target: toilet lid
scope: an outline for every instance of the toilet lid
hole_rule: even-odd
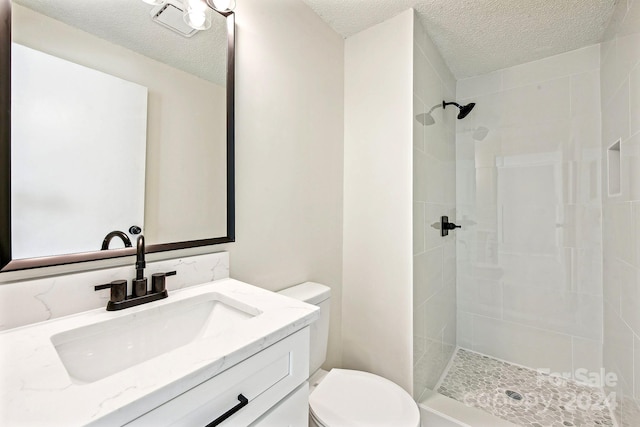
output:
[[[309,398],[310,408],[313,416],[324,425],[328,427],[373,427],[377,426],[412,427],[419,427],[419,410],[412,398],[400,387],[394,383],[377,375],[359,371],[337,369],[333,369],[328,374],[311,394]]]

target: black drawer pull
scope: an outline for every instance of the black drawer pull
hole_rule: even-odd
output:
[[[237,396],[240,403],[235,406],[213,421],[205,427],[213,427],[217,426],[223,422],[241,409],[249,403],[248,399],[241,394]]]

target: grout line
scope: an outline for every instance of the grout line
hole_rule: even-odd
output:
[[[598,342],[598,340],[593,338],[578,335],[574,335],[567,333],[551,330],[516,322],[509,320],[505,320],[497,319],[493,317],[478,313],[466,312],[480,317],[492,320],[497,320],[505,323],[535,330],[540,331],[546,332],[552,334],[559,335],[563,337],[574,337],[591,341]]]

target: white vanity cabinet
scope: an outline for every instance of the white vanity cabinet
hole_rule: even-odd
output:
[[[309,415],[308,405],[309,393],[309,384],[305,381],[301,386],[280,402],[268,412],[258,419],[255,423],[251,424],[251,427],[302,427],[308,425]]]
[[[234,414],[218,425],[222,427],[240,427],[247,426],[272,427],[301,426],[306,425],[308,414],[308,386],[307,381],[309,366],[309,326],[300,330],[226,370],[136,419],[127,424],[127,427],[168,426],[205,427],[234,407],[241,406]],[[241,394],[249,401],[243,407],[238,399]]]

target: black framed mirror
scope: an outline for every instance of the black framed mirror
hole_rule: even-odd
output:
[[[147,254],[231,242],[235,240],[234,207],[234,90],[235,14],[212,11],[212,28],[186,35],[166,26],[183,31],[174,12],[181,6],[181,0],[168,0],[155,7],[138,0],[115,0],[107,3],[78,0],[0,0],[0,107],[0,272],[13,271],[135,255],[135,248],[119,243],[101,251],[102,239],[115,230],[129,236],[132,242],[140,232],[145,234]],[[133,140],[142,141],[142,149],[113,153],[118,142],[127,140],[122,131],[133,128]],[[62,128],[58,137],[49,125],[60,128],[65,119],[85,129]],[[47,82],[58,66],[68,82]],[[88,100],[72,108],[65,103],[88,94]],[[109,104],[120,91],[126,93],[121,104]],[[104,81],[104,98],[99,98],[97,81]],[[143,179],[136,187],[134,177],[121,176],[128,172]],[[51,87],[59,90],[45,97],[43,88]],[[96,121],[83,115],[87,110],[97,116]],[[97,158],[90,160],[80,156],[85,151]],[[74,134],[80,145],[70,145]],[[125,148],[140,147],[126,141]],[[87,75],[87,85],[82,87],[83,75]],[[45,30],[55,31],[55,35],[43,34]],[[33,99],[28,96],[29,90],[37,94]],[[37,75],[36,71],[46,71],[46,76]],[[97,219],[103,213],[109,220]],[[90,8],[98,6],[100,14]]]

